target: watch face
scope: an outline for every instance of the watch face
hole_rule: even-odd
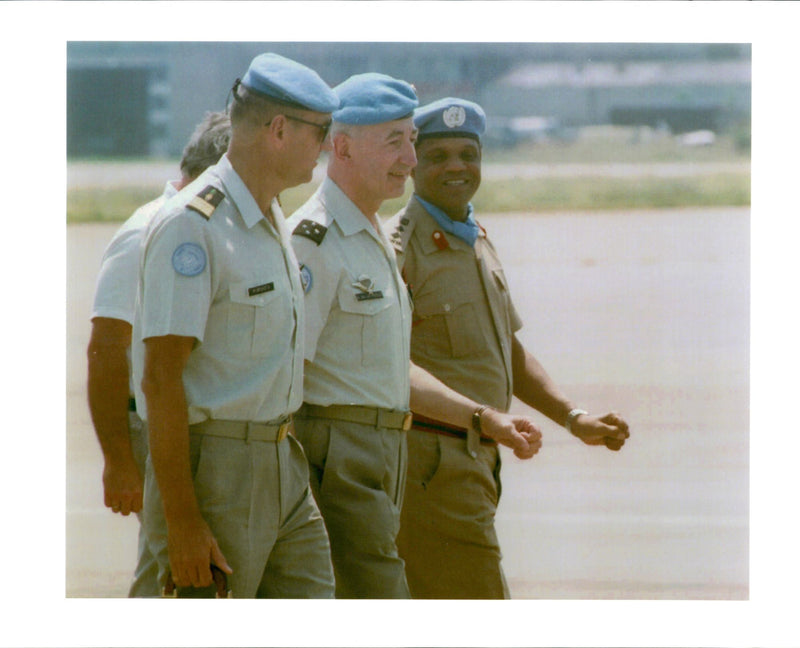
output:
[[[472,426],[475,431],[479,433],[481,432],[481,416],[482,412],[486,409],[486,406],[482,406],[475,411],[472,416]]]

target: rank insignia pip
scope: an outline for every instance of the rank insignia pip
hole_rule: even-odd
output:
[[[187,207],[199,213],[208,220],[210,218],[217,206],[221,203],[225,196],[219,189],[209,185],[194,197],[187,205]]]
[[[292,233],[294,235],[302,236],[311,240],[319,246],[323,240],[327,232],[327,228],[324,226],[311,220],[303,219],[296,227]]]

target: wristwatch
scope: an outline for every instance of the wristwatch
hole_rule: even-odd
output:
[[[481,433],[481,416],[484,411],[490,406],[487,405],[482,405],[476,409],[472,415],[472,426],[475,432],[479,434]]]
[[[573,423],[577,417],[584,414],[589,414],[586,410],[575,408],[570,411],[567,416],[564,426],[568,432],[573,433],[571,428]]]

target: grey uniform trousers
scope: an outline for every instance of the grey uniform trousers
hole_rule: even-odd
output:
[[[138,556],[133,578],[128,594],[129,597],[151,597],[158,596],[160,591],[158,579],[158,564],[148,546],[146,534],[142,524],[142,512],[136,514],[140,523],[138,537]],[[140,474],[144,478],[148,451],[147,426],[135,412],[131,411],[128,415],[129,433],[134,459]]]
[[[190,433],[190,458],[196,494],[202,516],[209,526],[233,572],[227,579],[234,598],[333,598],[334,588],[329,543],[322,518],[311,494],[307,463],[300,444],[291,434],[281,441],[250,441]],[[166,522],[150,459],[148,458],[145,499],[145,524],[151,549],[159,562],[159,579],[163,584],[168,566]]]
[[[389,599],[410,597],[405,577],[404,564],[397,551],[396,541],[405,482],[407,459],[406,433],[400,430],[382,428],[364,424],[317,418],[303,418],[302,408],[295,419],[296,435],[303,445],[310,467],[312,488],[328,530],[335,576],[337,598],[372,598]]]

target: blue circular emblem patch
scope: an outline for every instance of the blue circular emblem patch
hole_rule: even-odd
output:
[[[313,282],[312,275],[310,271],[306,265],[302,264],[300,266],[300,273],[301,283],[305,294],[310,291]]]
[[[198,275],[205,269],[206,263],[206,256],[204,251],[198,244],[186,242],[178,246],[175,250],[172,257],[172,264],[175,271],[184,276],[190,277]]]

